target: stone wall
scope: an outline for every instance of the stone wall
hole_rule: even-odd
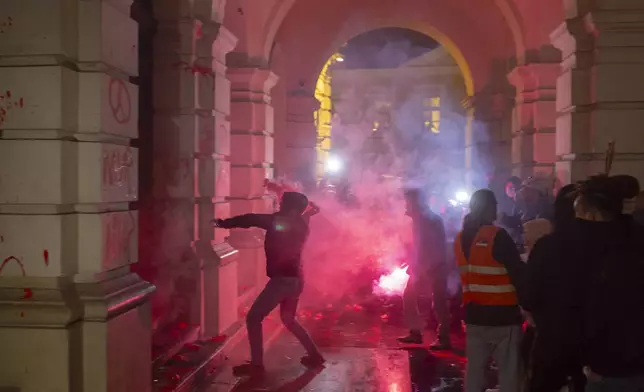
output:
[[[131,272],[131,266],[138,262],[138,212],[131,208],[138,198],[138,151],[133,142],[138,138],[138,87],[135,82],[138,71],[138,26],[130,16],[131,1],[64,1],[8,0],[2,3],[0,14],[2,29],[0,44],[0,129],[0,248],[2,263],[0,267],[0,342],[5,360],[0,371],[1,385],[19,387],[24,392],[87,390],[96,391],[145,391],[150,389],[150,318],[146,298],[155,288]]]

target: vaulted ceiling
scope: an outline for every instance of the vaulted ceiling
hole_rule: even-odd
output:
[[[271,65],[276,55],[284,57],[278,61],[288,66],[288,73],[279,76],[288,79],[289,89],[303,83],[311,84],[330,55],[351,38],[367,31],[382,27],[404,27],[424,33],[432,37],[447,49],[459,65],[469,83],[470,93],[482,89],[492,76],[496,66],[506,64],[511,57],[523,62],[527,53],[550,46],[549,34],[564,21],[563,0],[542,0],[538,1],[518,0],[338,0],[227,0],[224,24],[240,39],[234,52],[241,53],[260,64]]]

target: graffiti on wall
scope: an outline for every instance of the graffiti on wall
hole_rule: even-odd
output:
[[[18,276],[25,277],[27,276],[25,268],[23,259],[14,255],[10,255],[3,258],[0,264],[0,277],[4,275],[5,268],[10,268],[12,265],[20,271]],[[22,300],[27,300],[33,298],[33,293],[32,289],[28,288],[24,288],[23,293],[21,297]],[[43,260],[46,266],[49,266],[49,252],[45,249],[43,252]],[[4,236],[0,236],[0,249],[4,242]],[[21,312],[19,316],[24,317],[24,312]]]
[[[104,190],[127,187],[127,195],[130,196],[135,194],[134,183],[132,176],[132,168],[134,165],[134,157],[131,148],[127,147],[126,149],[115,149],[111,151],[104,152],[103,157],[103,162],[102,167],[103,171],[102,176],[102,185]]]
[[[11,91],[7,91],[0,94],[0,125],[1,127],[8,115],[11,111],[25,107],[24,106],[24,99],[21,97],[14,97]]]
[[[128,211],[127,213],[112,213],[107,215],[104,222],[103,231],[103,241],[104,247],[103,266],[110,268],[122,265],[124,261],[130,262],[129,258],[131,252],[132,242],[136,229],[136,225],[135,218],[132,212]]]
[[[111,78],[109,84],[108,92],[109,96],[109,104],[113,117],[118,124],[125,124],[130,121],[132,114],[132,103],[129,91],[126,85],[121,79]]]

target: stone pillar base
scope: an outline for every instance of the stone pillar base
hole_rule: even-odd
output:
[[[19,388],[21,392],[62,392],[75,391],[122,392],[150,391],[151,351],[151,330],[148,297],[154,290],[154,286],[125,269],[108,272],[95,277],[92,281],[76,282],[69,278],[5,278],[1,280],[0,295],[0,344],[4,360],[0,372],[2,386]]]

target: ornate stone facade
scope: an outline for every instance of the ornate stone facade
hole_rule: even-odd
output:
[[[611,139],[617,142],[614,172],[632,174],[644,182],[644,78],[644,3],[636,1],[403,0],[375,2],[371,0],[308,2],[301,0],[264,0],[260,6],[248,0],[3,0],[0,12],[0,344],[5,361],[0,369],[0,384],[27,392],[82,391],[139,392],[152,390],[152,361],[169,357],[187,340],[240,335],[243,310],[264,282],[260,232],[213,230],[208,222],[214,217],[270,210],[260,184],[265,176],[298,172],[313,177],[316,163],[315,82],[325,62],[343,43],[358,34],[384,26],[406,27],[428,34],[448,50],[463,76],[469,121],[465,129],[465,164],[474,167],[487,160],[499,175],[555,171],[563,184],[602,170],[604,150]]]

